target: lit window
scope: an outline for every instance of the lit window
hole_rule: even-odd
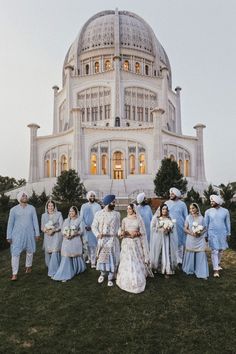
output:
[[[95,73],[99,73],[99,62],[95,62]]]
[[[110,60],[106,60],[105,63],[105,71],[107,71],[111,70],[111,64]]]
[[[136,74],[140,74],[141,70],[140,69],[140,63],[136,62],[135,65],[135,72]]]
[[[123,66],[123,67],[125,71],[129,71],[129,61],[127,60],[125,60]]]

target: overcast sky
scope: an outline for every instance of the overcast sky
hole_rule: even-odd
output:
[[[61,88],[62,66],[66,52],[85,22],[97,12],[110,9],[128,10],[136,13],[149,23],[166,51],[172,68],[173,88],[181,86],[182,124],[183,133],[187,135],[196,135],[193,126],[197,123],[204,123],[207,127],[204,131],[205,160],[207,180],[216,184],[223,182],[236,181],[236,150],[235,146],[236,120],[236,0],[128,0],[93,0],[0,0],[0,114],[1,124],[0,147],[0,174],[17,178],[28,178],[29,160],[29,129],[26,125],[33,122],[40,125],[39,135],[51,134],[53,118],[53,95],[52,86],[56,84]]]

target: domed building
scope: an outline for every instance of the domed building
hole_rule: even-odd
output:
[[[36,190],[50,189],[62,171],[72,168],[77,171],[87,190],[92,189],[98,192],[99,197],[107,193],[114,193],[121,197],[134,195],[142,189],[149,195],[153,194],[153,180],[164,157],[169,157],[177,161],[180,169],[191,185],[201,191],[206,185],[203,149],[203,124],[196,124],[196,136],[183,136],[181,122],[180,87],[173,89],[170,63],[166,53],[150,26],[136,14],[126,11],[111,10],[98,13],[87,21],[66,54],[62,74],[62,88],[54,86],[54,102],[53,131],[51,135],[37,136],[38,124],[30,124],[31,138],[29,183]]]

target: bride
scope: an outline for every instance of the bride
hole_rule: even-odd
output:
[[[116,284],[123,290],[133,293],[139,293],[145,291],[146,282],[146,278],[148,274],[149,254],[147,239],[144,223],[136,210],[136,206],[132,203],[127,206],[127,216],[122,221],[121,233],[120,237],[122,241],[121,245],[120,262],[118,270]]]

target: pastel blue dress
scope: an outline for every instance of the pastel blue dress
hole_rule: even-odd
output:
[[[24,207],[19,204],[11,209],[10,211],[7,228],[7,239],[12,241],[10,249],[12,256],[20,256],[21,252],[25,251],[28,253],[34,253],[36,250],[36,246],[35,237],[40,235],[38,221],[36,211],[33,206],[28,204]]]
[[[150,227],[153,215],[152,212],[151,207],[148,205],[139,205],[138,204],[137,209],[143,220],[145,226],[147,238],[148,244],[150,244]]]
[[[182,270],[187,274],[195,274],[197,278],[203,278],[205,279],[209,277],[209,270],[206,252],[205,231],[201,236],[197,237],[192,236],[188,234],[186,236],[186,245],[185,252],[183,260]],[[199,225],[205,226],[203,215],[199,215],[196,219],[190,214],[186,217],[185,226],[191,231],[193,226],[193,222],[195,222]]]
[[[68,217],[64,222],[62,228],[63,235],[64,235],[62,244],[61,253],[61,262],[59,267],[56,273],[52,279],[59,281],[66,281],[72,279],[76,275],[80,273],[85,271],[86,267],[83,257],[83,247],[81,238],[82,232],[82,222],[80,217],[75,219],[71,219]],[[70,228],[74,227],[80,234],[70,239],[65,236],[65,228]]]
[[[212,208],[208,209],[205,213],[205,224],[206,224],[209,247],[214,250],[224,250],[228,248],[227,237],[227,236],[231,234],[231,228],[229,211],[222,207],[218,207],[220,208]]]
[[[184,226],[186,218],[188,214],[187,206],[186,205],[183,201],[179,200],[175,201],[173,200],[169,200],[164,203],[168,206],[169,212],[169,216],[170,216],[172,220],[176,220],[176,226],[178,237],[178,246],[185,246],[186,238],[186,236],[184,230]]]
[[[56,232],[51,236],[44,232],[44,243],[43,248],[45,251],[45,262],[48,269],[48,276],[53,277],[57,271],[59,267],[61,259],[61,254],[60,254],[63,236],[61,231],[63,223],[62,213],[56,210],[52,215],[47,212],[43,213],[41,219],[41,230],[46,229],[49,221],[58,232]]]

